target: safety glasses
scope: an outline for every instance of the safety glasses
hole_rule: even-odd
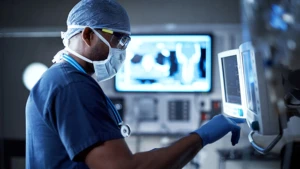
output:
[[[112,35],[110,41],[114,47],[118,48],[119,49],[124,50],[126,49],[128,45],[131,40],[131,38],[127,35],[125,35],[121,33],[115,32],[111,30],[106,29],[102,29],[103,32],[108,33]]]

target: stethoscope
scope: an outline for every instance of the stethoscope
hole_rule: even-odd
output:
[[[129,137],[131,133],[131,130],[129,125],[125,124],[120,116],[120,115],[109,98],[106,95],[106,99],[109,107],[113,112],[113,114],[115,118],[116,122],[120,129],[121,133],[123,137]],[[87,74],[83,68],[71,57],[63,53],[62,58],[73,66],[78,70],[86,74]]]

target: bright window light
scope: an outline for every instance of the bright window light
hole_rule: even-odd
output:
[[[33,87],[41,77],[42,75],[48,68],[47,66],[41,63],[35,62],[36,63],[32,63],[26,67],[23,73],[23,82],[25,86],[28,90],[31,90]]]

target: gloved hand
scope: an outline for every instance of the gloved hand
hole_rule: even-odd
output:
[[[215,116],[209,121],[198,129],[191,133],[197,133],[202,139],[202,147],[203,147],[208,144],[212,143],[218,140],[224,136],[229,132],[232,132],[231,142],[233,146],[238,143],[240,136],[240,126],[238,126],[236,122],[220,114]],[[241,121],[240,121],[238,122],[243,122]]]

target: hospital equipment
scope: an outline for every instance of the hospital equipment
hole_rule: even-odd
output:
[[[222,52],[218,54],[218,59],[220,75],[221,82],[222,102],[223,113],[231,117],[240,118],[246,118],[247,112],[245,103],[246,99],[245,93],[244,78],[243,69],[241,61],[241,55],[239,49],[232,49],[234,50],[230,50]]]
[[[299,1],[295,0],[285,1],[287,0],[270,0],[266,1],[246,0],[241,0],[242,11],[243,38],[244,42],[251,41],[251,43],[245,43],[240,46],[241,52],[244,52],[243,58],[250,58],[250,60],[244,60],[245,64],[250,63],[256,75],[254,73],[253,92],[256,102],[251,102],[249,107],[257,105],[256,110],[257,114],[253,111],[249,111],[248,122],[251,128],[263,135],[276,134],[278,135],[267,148],[263,148],[256,145],[252,138],[254,131],[249,134],[249,140],[255,149],[262,153],[266,153],[270,151],[274,145],[278,142],[282,134],[283,129],[287,127],[287,123],[292,116],[299,116],[300,104],[299,83],[299,76],[300,60],[299,56],[300,52],[300,29],[299,25],[300,17],[299,11],[300,5]],[[245,86],[251,86],[251,82],[247,84]],[[247,69],[248,73],[252,70]],[[257,117],[259,120],[255,122]]]

